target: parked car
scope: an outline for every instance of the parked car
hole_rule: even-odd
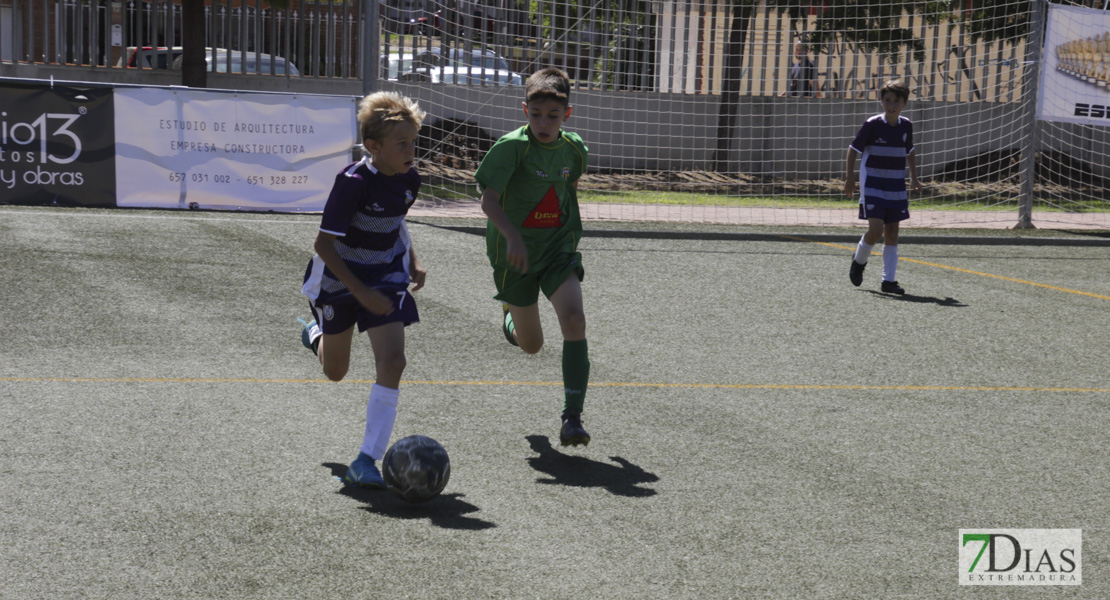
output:
[[[397,81],[406,82],[423,82],[483,86],[523,85],[519,83],[510,83],[503,79],[499,81],[494,81],[488,72],[485,78],[477,71],[468,72],[465,68],[446,67],[434,68],[422,67],[415,70],[400,73]]]
[[[130,68],[163,69],[170,69],[174,61],[183,53],[183,47],[153,47],[149,46],[139,47],[126,47],[116,66]]]
[[[401,75],[415,71],[414,56],[411,54],[391,54],[387,55],[382,55],[379,77],[385,79],[392,81],[397,81]]]
[[[523,78],[520,74],[512,72],[508,63],[504,58],[492,50],[484,50],[476,49],[469,51],[457,48],[445,51],[441,48],[432,48],[416,53],[414,70],[426,69],[436,74],[439,80],[445,83],[466,83],[505,86],[503,85],[523,85]]]
[[[253,51],[232,50],[220,48],[205,48],[205,57],[208,71],[220,73],[243,74],[252,74],[299,75],[299,71],[293,63],[282,57],[263,53],[258,55]],[[182,57],[178,56],[173,62],[172,68],[179,71],[182,67]]]

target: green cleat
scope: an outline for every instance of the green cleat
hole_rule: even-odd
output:
[[[520,346],[513,335],[514,327],[512,317],[507,304],[503,304],[503,332],[508,342],[514,346]]]

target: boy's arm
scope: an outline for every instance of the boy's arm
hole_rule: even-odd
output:
[[[409,271],[410,281],[413,285],[411,291],[416,291],[424,287],[427,273],[415,254],[414,245],[408,229],[406,221],[401,221],[401,235],[408,248]]]
[[[911,152],[907,157],[907,166],[911,181],[911,186],[914,191],[920,192],[923,188],[917,177],[916,152]]]
[[[393,306],[391,300],[378,290],[366,286],[353,273],[347,266],[336,250],[334,243],[337,235],[320,231],[317,235],[314,245],[314,249],[328,268],[347,288],[363,307],[376,315],[387,315],[393,312]]]
[[[493,224],[506,239],[506,259],[511,267],[518,270],[522,273],[527,273],[528,263],[527,251],[522,237],[517,229],[513,225],[500,205],[501,194],[488,186],[483,192],[481,198],[481,208]]]
[[[425,283],[427,273],[418,259],[415,253],[414,248],[410,241],[409,251],[410,265],[410,279],[413,284],[412,291],[416,291],[422,288]]]
[[[855,192],[855,172],[856,152],[853,148],[849,147],[847,151],[846,164],[846,171],[844,187],[844,191],[847,196],[853,196]]]

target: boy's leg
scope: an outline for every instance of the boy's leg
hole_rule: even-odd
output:
[[[405,325],[400,322],[392,322],[381,326],[373,327],[367,330],[370,339],[375,361],[375,375],[377,384],[394,390],[398,389],[401,377],[406,366],[405,347]]]
[[[333,381],[340,381],[347,374],[349,367],[352,339],[355,329],[353,325],[345,331],[335,334],[322,334],[319,340],[317,348],[317,354],[326,377]]]
[[[885,223],[884,234],[883,261],[883,274],[881,286],[881,291],[900,295],[905,293],[903,288],[897,284],[896,275],[899,254],[898,247],[899,222]]]
[[[883,240],[885,246],[897,246],[900,229],[900,221],[894,221],[896,222],[885,223],[883,227]]]
[[[586,336],[586,322],[584,312],[581,284],[576,275],[571,274],[556,290],[549,299],[557,315],[564,340],[569,341],[585,340]]]
[[[506,304],[511,320],[511,329],[510,333],[515,339],[518,345],[525,353],[532,354],[538,353],[542,348],[544,339],[538,306],[538,302],[527,306],[517,306],[510,304]]]
[[[562,445],[587,445],[591,438],[582,425],[581,416],[589,380],[590,366],[586,336],[586,326],[580,280],[572,273],[549,298],[559,319],[561,329],[564,336],[562,362],[565,395],[562,427],[560,431],[560,441]]]
[[[364,436],[358,457],[349,467],[345,478],[348,483],[362,487],[380,489],[384,487],[384,481],[375,463],[385,455],[395,422],[399,393],[398,387],[406,362],[404,351],[404,325],[398,321],[369,329],[368,333],[375,357],[376,381],[372,387],[367,406]]]
[[[868,230],[861,239],[861,243],[866,244],[869,248],[879,242],[883,237],[885,230],[885,224],[883,220],[878,218],[868,218]],[[865,263],[867,259],[857,255],[857,259],[862,258]]]
[[[852,262],[850,270],[850,280],[853,285],[858,286],[862,284],[863,274],[874,245],[881,239],[884,231],[884,224],[881,218],[868,218],[868,231],[863,235],[858,243]]]
[[[372,386],[366,409],[366,421],[363,439],[358,456],[348,467],[344,480],[348,483],[355,486],[374,489],[384,489],[385,482],[375,462],[383,457],[388,446],[396,416],[399,390],[387,388],[376,383]]]
[[[542,272],[542,265],[531,265],[532,273],[526,275],[505,269],[494,269],[494,279],[498,294],[494,297],[502,302],[503,314],[503,331],[510,343],[519,346],[525,353],[534,354],[541,350],[544,340],[538,306],[540,287],[537,273]]]
[[[310,308],[314,319],[310,322],[298,319],[304,326],[301,335],[302,344],[315,353],[328,380],[341,381],[347,373],[349,367],[351,344],[357,317],[357,309],[350,307],[327,305],[319,308],[310,302]]]

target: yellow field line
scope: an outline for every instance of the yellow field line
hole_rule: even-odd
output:
[[[1023,284],[1073,294],[1091,297],[1103,300],[1110,300],[1110,296],[1103,295],[1066,288],[1025,280],[966,269],[911,258],[899,257],[899,260],[936,268],[943,269],[1016,283]],[[782,235],[787,239],[807,242],[839,249],[854,250],[856,248],[838,244],[811,240],[801,237]]]
[[[601,387],[706,389],[778,390],[937,391],[976,391],[1110,393],[1110,388],[1046,387],[1026,386],[939,386],[917,385],[842,385],[820,384],[713,384],[691,383],[627,382],[591,382],[589,387]],[[233,378],[102,378],[80,377],[0,377],[0,382],[21,383],[185,383],[322,384],[335,383],[324,379]],[[557,382],[527,381],[455,380],[412,380],[402,381],[402,385],[459,386],[532,386],[559,387],[564,384]],[[373,385],[373,380],[349,379],[339,383]]]
[[[908,262],[980,276],[1002,280],[1010,282],[1028,285],[1067,293],[1091,297],[1103,300],[1110,300],[1110,296],[1103,295],[1066,288],[1025,280],[949,266],[920,260],[900,257],[899,260],[903,260]]]

